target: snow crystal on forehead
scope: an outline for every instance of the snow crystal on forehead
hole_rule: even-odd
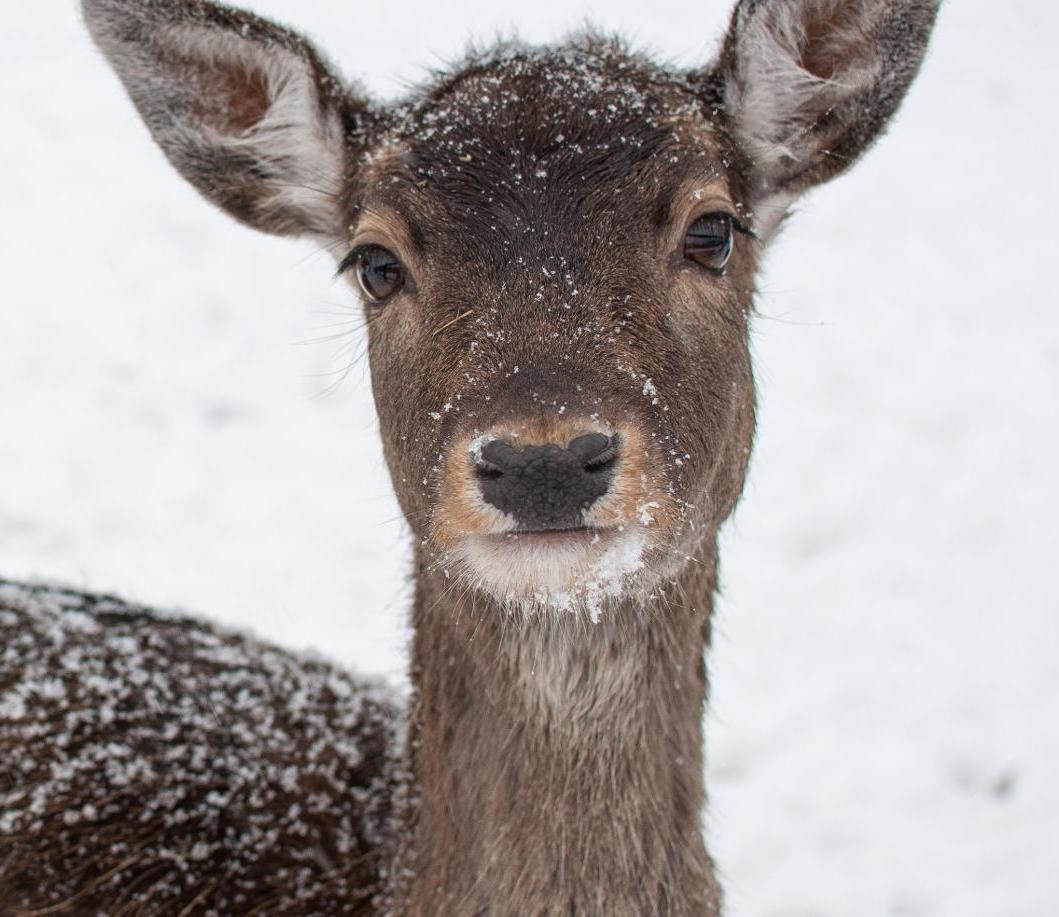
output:
[[[637,122],[646,127],[659,127],[674,113],[699,114],[701,107],[685,75],[663,69],[642,56],[628,51],[622,44],[590,35],[564,46],[536,48],[516,43],[504,43],[493,49],[473,52],[449,71],[435,74],[433,82],[396,107],[395,122],[399,133],[420,141],[469,147],[486,138],[473,135],[476,126],[486,133],[505,118],[513,118],[522,130],[520,143],[528,143],[530,130],[552,127],[550,140],[577,149],[578,133],[587,130],[596,136],[635,142],[635,138],[615,135],[615,128]],[[536,124],[522,123],[523,118],[531,114],[539,120]]]
[[[26,907],[53,903],[76,892],[77,881],[116,870],[98,891],[113,908],[143,900],[177,914],[222,872],[227,879],[196,912],[224,912],[274,897],[277,911],[283,900],[314,901],[317,912],[336,913],[365,893],[365,855],[385,848],[391,833],[392,799],[400,778],[397,702],[383,686],[355,680],[340,670],[180,616],[153,613],[115,600],[44,585],[30,586],[0,581],[0,845],[0,888],[24,890]],[[346,876],[342,864],[351,856],[355,865]]]

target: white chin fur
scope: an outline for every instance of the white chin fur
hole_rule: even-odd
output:
[[[648,540],[641,530],[628,528],[620,531],[603,531],[589,539],[550,539],[546,541],[518,536],[466,536],[455,552],[465,575],[478,587],[507,607],[525,609],[552,609],[576,612],[584,610],[594,622],[606,603],[627,594],[637,574],[644,569],[643,554]]]

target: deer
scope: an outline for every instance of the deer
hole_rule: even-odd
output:
[[[203,197],[242,223],[266,233],[308,237],[332,253],[366,315],[371,380],[386,462],[415,547],[408,697],[316,658],[307,658],[192,617],[43,582],[0,581],[0,904],[3,914],[720,915],[723,893],[704,841],[703,727],[719,533],[744,488],[755,428],[755,388],[750,355],[756,271],[796,199],[854,164],[890,123],[923,61],[939,0],[738,0],[715,58],[689,70],[661,65],[617,39],[591,29],[541,48],[510,41],[474,50],[403,99],[384,105],[346,81],[306,37],[253,14],[204,0],[82,0],[83,21],[164,155]]]

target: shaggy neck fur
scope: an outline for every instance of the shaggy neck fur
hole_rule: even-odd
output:
[[[713,915],[719,913],[719,894],[701,836],[700,817],[704,801],[702,774],[702,717],[707,688],[703,651],[708,642],[716,555],[712,548],[704,565],[696,564],[658,600],[609,608],[596,625],[561,612],[516,621],[489,599],[454,595],[449,582],[421,572],[416,598],[410,760],[416,797],[408,814],[407,846],[398,860],[394,911],[403,914],[534,915],[617,914]]]

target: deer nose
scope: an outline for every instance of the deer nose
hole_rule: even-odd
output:
[[[583,525],[583,513],[609,490],[619,455],[619,439],[595,432],[576,437],[566,447],[552,444],[517,447],[502,439],[494,439],[472,453],[481,494],[486,502],[514,518],[522,530],[531,531],[571,528]]]

